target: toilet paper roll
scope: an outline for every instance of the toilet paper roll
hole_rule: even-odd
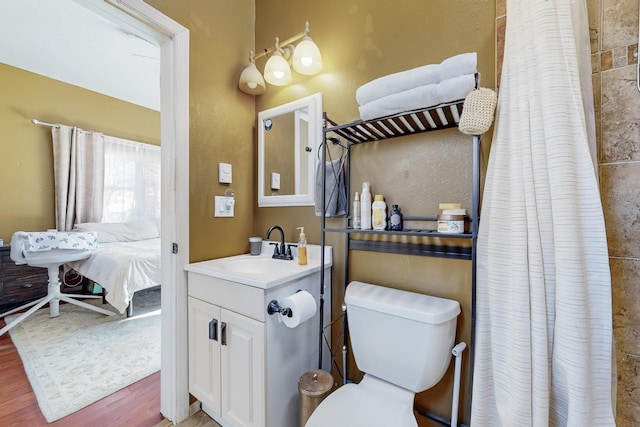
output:
[[[317,308],[316,302],[313,296],[305,289],[283,299],[280,303],[281,307],[289,308],[291,311],[291,317],[286,316],[288,315],[278,314],[286,327],[293,328],[310,319],[315,315]]]

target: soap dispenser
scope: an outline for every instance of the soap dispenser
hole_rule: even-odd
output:
[[[300,232],[298,243],[298,265],[307,265],[307,244],[306,237],[304,231],[304,227],[296,227]]]

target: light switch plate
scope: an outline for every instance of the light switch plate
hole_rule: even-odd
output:
[[[214,196],[214,217],[234,217],[234,211],[235,201],[234,197],[218,196]]]
[[[280,188],[280,175],[281,174],[273,172],[275,173],[271,173],[271,189],[274,190],[279,190]]]
[[[228,163],[219,163],[219,183],[232,183],[232,165]]]

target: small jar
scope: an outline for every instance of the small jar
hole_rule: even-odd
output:
[[[464,233],[464,223],[465,215],[438,215],[437,226],[437,231],[441,233],[457,234]]]

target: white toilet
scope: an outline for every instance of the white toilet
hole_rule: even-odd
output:
[[[432,387],[439,382],[449,366],[456,330],[456,319],[461,310],[457,301],[388,288],[354,281],[349,284],[345,292],[349,330],[353,354],[358,367],[365,375],[360,384],[346,384],[328,396],[314,411],[305,425],[307,427],[418,427],[413,412],[414,394]]]

